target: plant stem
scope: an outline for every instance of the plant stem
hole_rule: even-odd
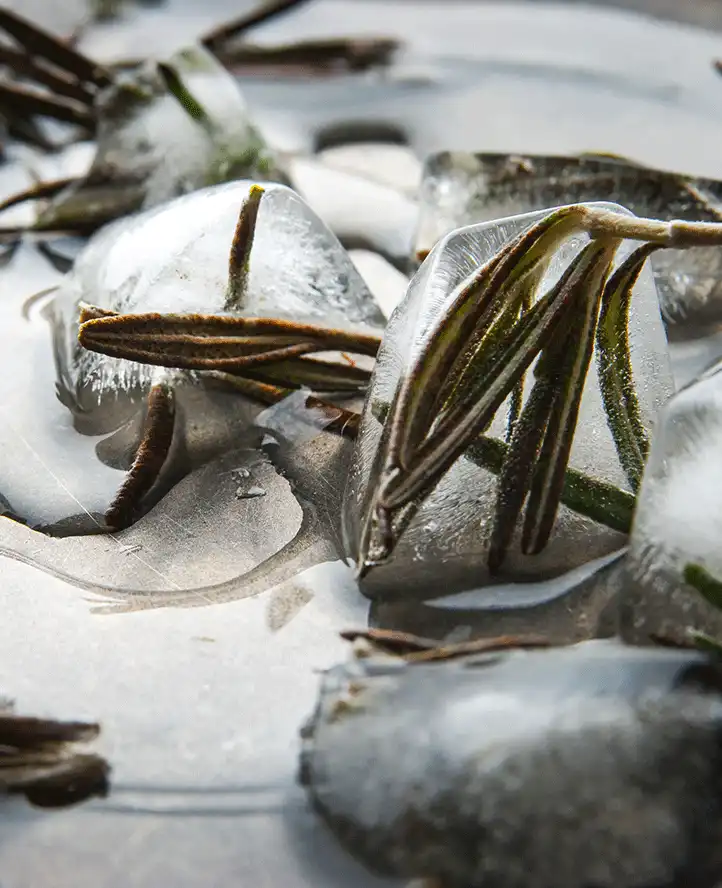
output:
[[[683,573],[684,581],[694,588],[713,606],[718,609],[722,609],[722,581],[716,578],[701,565],[690,563],[685,566]]]
[[[635,504],[634,495],[606,482],[600,481],[572,468],[567,467],[560,501],[570,509],[612,529],[625,534],[630,533]],[[484,436],[479,438],[465,451],[465,456],[476,464],[496,475],[500,474],[509,449],[509,445],[497,439]]]

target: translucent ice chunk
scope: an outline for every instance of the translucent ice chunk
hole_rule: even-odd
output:
[[[372,602],[369,616],[371,625],[377,628],[402,631],[445,643],[503,636],[539,635],[556,645],[589,639],[615,637],[618,633],[619,600],[625,548],[553,578],[536,582],[492,585],[474,588],[457,594],[448,595],[441,578],[437,586],[439,597],[421,603],[415,600],[379,600]]]
[[[367,651],[324,673],[315,708],[303,727],[300,777],[318,814],[343,845],[381,876],[424,881],[430,872],[445,886],[607,886],[713,884],[702,872],[713,872],[715,819],[696,813],[716,809],[715,752],[722,706],[715,684],[720,674],[695,651],[641,650],[611,642],[590,642],[561,649],[501,652],[442,662],[406,663],[400,658]],[[635,823],[636,839],[629,841],[629,823]]]
[[[277,403],[263,410],[255,419],[255,425],[267,432],[274,441],[294,445],[302,445],[314,439],[336,419],[341,415],[341,411],[330,408],[322,409],[318,406],[313,406],[313,402],[309,403],[310,389],[300,389],[292,393]]]
[[[148,208],[202,187],[245,177],[278,179],[280,175],[274,156],[251,121],[246,103],[235,81],[212,54],[199,45],[178,51],[164,66],[151,61],[129,74],[121,75],[98,98],[95,109],[98,117],[97,152],[87,176],[53,202],[40,219],[45,226],[81,215],[87,229],[89,219],[99,224],[137,209]],[[185,93],[200,107],[189,105]]]
[[[55,300],[60,371],[64,387],[72,391],[88,383],[95,391],[149,382],[153,369],[83,350],[76,345],[79,301],[125,313],[154,312],[226,314],[225,300],[228,280],[228,257],[240,208],[253,182],[239,181],[204,189],[106,227],[93,238],[62,285]],[[261,201],[253,243],[244,313],[249,316],[283,318],[345,329],[382,329],[386,320],[358,272],[334,234],[297,194],[283,185],[269,184]]]
[[[687,627],[722,636],[722,612],[709,605],[701,595],[683,580],[687,565],[701,566],[715,579],[722,579],[722,499],[722,365],[718,364],[698,380],[675,395],[660,413],[638,499],[627,562],[628,580],[622,612],[622,631],[631,641],[646,642],[652,634],[683,638]]]
[[[357,558],[365,498],[378,482],[374,463],[382,436],[382,421],[400,383],[449,305],[456,286],[511,238],[546,215],[549,210],[459,229],[441,240],[412,279],[406,297],[389,321],[368,395],[346,492],[344,523],[350,553]],[[497,491],[496,476],[473,461],[468,451],[455,464],[419,509],[387,563],[373,568],[362,581],[362,587],[371,597],[432,597],[492,582],[486,566],[490,528]],[[536,556],[521,555],[518,540],[514,542],[499,582],[530,581],[551,578],[617,549],[624,543],[625,536],[561,505],[549,545]],[[631,360],[643,424],[651,429],[656,412],[673,391],[666,342],[652,274],[645,268],[634,289],[630,315]],[[571,451],[570,466],[598,480],[623,488],[627,485],[608,425],[599,388],[596,361],[592,361],[581,403],[577,431]],[[568,240],[557,253],[541,289],[546,290],[586,242],[585,236]],[[505,438],[508,404],[499,409],[487,434],[496,439]],[[620,262],[633,246],[625,245],[617,255]],[[530,371],[525,382],[525,395],[530,390]]]
[[[548,206],[605,199],[627,206],[636,215],[668,220],[675,219],[718,221],[722,218],[722,182],[690,178],[675,173],[643,168],[612,157],[571,157],[446,152],[432,156],[426,163],[420,195],[420,213],[415,250],[422,255],[451,230],[461,226],[541,209]],[[712,247],[687,251],[660,250],[650,258],[663,313],[666,319],[683,327],[716,324],[722,319],[722,248]]]

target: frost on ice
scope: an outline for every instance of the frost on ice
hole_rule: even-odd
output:
[[[627,562],[628,581],[624,596],[622,624],[625,637],[638,642],[648,642],[652,634],[678,638],[688,627],[722,637],[722,612],[709,605],[699,593],[684,581],[687,565],[698,565],[714,578],[722,580],[722,497],[722,363],[718,363],[697,380],[676,394],[660,413],[637,503]]]
[[[66,278],[55,301],[62,385],[71,390],[90,384],[94,391],[122,387],[149,380],[152,369],[122,360],[108,358],[80,349],[77,344],[78,304],[84,302],[123,313],[152,312],[230,314],[226,306],[229,254],[239,211],[253,182],[239,181],[204,189],[111,225],[95,235]],[[267,184],[256,223],[243,316],[280,318],[349,330],[365,329],[376,333],[384,327],[385,318],[340,242],[297,193],[282,185]]]
[[[704,659],[697,651],[649,650],[595,641],[569,647],[488,653],[437,662],[415,663],[367,650],[324,674],[315,710],[303,729],[300,779],[320,816],[344,846],[376,874],[457,888],[576,888],[586,885],[609,888],[640,886],[716,885],[719,869],[719,806],[717,800],[718,734],[722,709],[719,694],[699,691]],[[708,684],[718,689],[719,669],[707,666]]]

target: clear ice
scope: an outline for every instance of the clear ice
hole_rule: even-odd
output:
[[[719,494],[722,488],[722,365],[718,363],[697,380],[676,394],[660,412],[639,494],[629,547],[621,621],[623,636],[638,643],[648,642],[653,634],[683,639],[687,627],[722,637],[722,612],[712,607],[684,578],[684,570],[689,564],[703,567],[714,579],[722,579],[722,501]]]
[[[376,481],[373,464],[381,438],[383,413],[434,325],[439,321],[453,296],[454,288],[511,238],[547,214],[548,210],[457,229],[439,242],[412,279],[406,296],[389,321],[368,395],[345,496],[344,527],[349,551],[356,558],[364,499]],[[422,506],[402,536],[389,562],[370,571],[361,583],[365,592],[375,598],[432,597],[492,583],[486,565],[490,527],[496,493],[496,477],[464,456],[460,458]],[[624,546],[625,537],[561,505],[550,542],[539,556],[522,556],[518,540],[514,541],[499,582],[532,581],[552,578]],[[654,281],[646,267],[635,286],[631,303],[629,334],[632,365],[643,422],[649,431],[657,411],[673,392],[667,347]],[[607,423],[598,383],[596,362],[592,361],[584,391],[569,465],[591,476],[625,489],[627,485]],[[558,252],[542,286],[545,291],[586,241],[585,236],[568,240]],[[507,404],[501,406],[487,434],[495,438],[505,437]],[[617,255],[620,263],[634,246],[624,245]],[[524,392],[528,394],[532,372],[528,372]]]
[[[438,239],[458,227],[538,210],[548,206],[600,200],[607,200],[627,207],[636,215],[667,220],[675,219],[717,221],[722,217],[722,181],[695,179],[674,173],[640,167],[616,158],[541,156],[444,152],[431,157],[426,161],[420,193],[420,211],[415,251],[423,253],[434,245]],[[722,248],[711,247],[685,251],[665,250],[654,253],[650,260],[665,320],[682,329],[693,327],[711,330],[722,317]]]
[[[108,226],[94,236],[62,284],[55,301],[61,385],[72,392],[89,385],[96,393],[148,382],[154,369],[84,351],[77,346],[78,304],[84,302],[126,313],[154,312],[228,314],[225,306],[230,248],[239,212],[253,181],[239,181],[204,189]],[[260,206],[252,250],[244,315],[280,318],[345,329],[366,329],[375,333],[384,328],[385,318],[344,248],[325,224],[295,192],[283,185],[267,184]]]

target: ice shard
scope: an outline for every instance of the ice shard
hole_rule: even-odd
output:
[[[561,504],[549,543],[538,555],[522,555],[519,529],[501,572],[493,578],[487,567],[491,529],[498,490],[498,472],[471,445],[422,503],[401,535],[389,560],[361,573],[361,588],[369,597],[387,599],[433,597],[493,583],[525,582],[549,579],[617,550],[627,539],[620,529]],[[400,386],[432,332],[443,319],[458,285],[510,240],[549,213],[545,211],[461,228],[446,236],[436,246],[411,281],[406,296],[389,321],[368,394],[345,496],[344,525],[349,552],[358,563],[369,506],[380,484],[378,460],[383,444],[384,420]],[[632,293],[629,327],[631,364],[643,426],[651,430],[656,413],[672,392],[667,346],[655,286],[650,271],[644,268]],[[592,360],[582,395],[577,428],[571,451],[570,468],[617,491],[628,489],[603,404],[596,360]],[[586,235],[568,239],[556,253],[540,289],[542,293],[554,283],[587,241]],[[510,402],[507,397],[485,434],[493,449],[505,447]],[[527,399],[534,373],[527,371],[523,397]],[[616,257],[619,263],[633,248],[624,244]]]

